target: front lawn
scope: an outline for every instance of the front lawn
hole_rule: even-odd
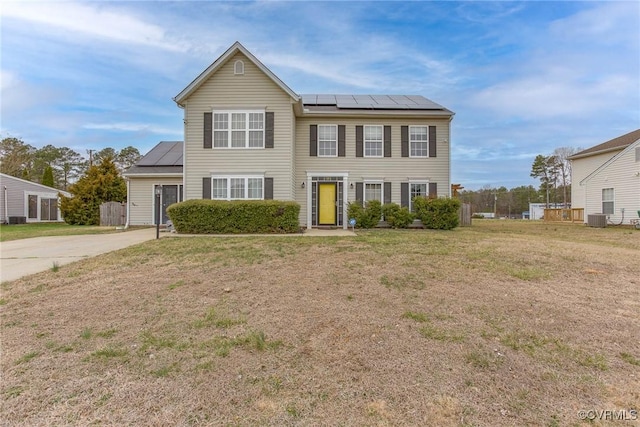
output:
[[[47,236],[73,235],[96,234],[112,233],[118,231],[113,227],[89,226],[71,225],[64,223],[33,223],[29,224],[16,224],[8,225],[6,224],[0,225],[0,242],[5,241]]]
[[[474,222],[473,227],[444,231],[370,230],[349,238],[284,236],[163,238],[2,285],[1,416],[5,425],[431,425],[435,426],[600,425],[600,421],[581,420],[578,411],[627,410],[640,408],[640,262],[640,232],[628,229],[496,220]],[[607,425],[630,426],[629,421],[611,421]]]

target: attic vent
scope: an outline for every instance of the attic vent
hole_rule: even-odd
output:
[[[640,162],[640,147],[636,147],[635,150],[635,160],[636,162]]]
[[[236,60],[234,64],[234,74],[237,75],[244,75],[244,65],[243,61],[239,60]]]

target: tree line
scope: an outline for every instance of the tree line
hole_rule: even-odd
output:
[[[465,190],[458,192],[458,196],[463,203],[471,203],[473,213],[494,213],[499,217],[505,217],[520,218],[523,212],[529,211],[529,203],[544,203],[548,207],[552,205],[570,206],[571,200],[571,163],[569,157],[581,150],[580,148],[562,147],[555,149],[551,155],[537,155],[533,162],[530,175],[540,180],[540,187],[536,189],[533,185],[521,186],[509,189],[503,186],[499,187],[484,186],[482,189],[473,191]]]
[[[110,147],[99,150],[88,150],[85,156],[67,147],[56,147],[50,144],[38,149],[18,138],[12,137],[5,137],[0,142],[0,172],[23,179],[64,190],[68,190],[71,184],[75,182],[87,172],[90,166],[99,164],[105,159],[109,158],[120,173],[136,163],[142,156],[135,147],[129,146],[117,151]]]

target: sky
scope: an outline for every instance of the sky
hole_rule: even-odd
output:
[[[172,99],[237,40],[297,93],[422,95],[455,112],[450,138],[452,181],[472,190],[487,187],[540,185],[529,173],[536,154],[550,155],[558,147],[587,148],[640,128],[640,1],[587,1],[463,2],[443,1],[383,2],[321,2],[89,1],[3,1],[0,7],[0,137],[16,137],[38,148],[50,144],[73,149],[86,156],[89,149],[136,147],[143,155],[161,140],[183,140],[183,112]]]

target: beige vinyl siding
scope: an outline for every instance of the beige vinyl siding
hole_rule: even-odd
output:
[[[307,172],[338,173],[348,172],[348,184],[364,181],[362,179],[379,179],[392,183],[392,202],[400,204],[401,198],[401,183],[410,179],[427,178],[429,182],[436,182],[438,186],[438,196],[450,196],[449,166],[450,152],[450,119],[412,118],[348,118],[332,117],[306,118],[297,119],[296,134],[296,200],[301,206],[300,218],[301,224],[306,225],[307,219],[307,191],[300,188],[301,181],[307,181]],[[328,124],[345,125],[346,148],[345,157],[313,157],[309,155],[310,124]],[[355,140],[355,128],[359,125],[391,125],[392,156],[376,158],[356,157]],[[407,125],[436,126],[437,157],[427,158],[410,158],[401,156],[401,127]],[[355,188],[351,189],[349,184],[347,202],[355,200]]]
[[[625,209],[624,224],[629,224],[631,219],[638,219],[637,212],[640,208],[640,162],[635,162],[635,151],[632,146],[620,156],[586,181],[584,187],[586,195],[586,200],[584,216],[587,222],[588,214],[602,213],[602,188],[614,188],[614,214],[610,216],[610,220],[617,225],[622,219],[621,207]]]
[[[586,208],[586,198],[585,187],[579,183],[586,178],[590,174],[607,161],[623,150],[619,150],[617,151],[610,152],[603,154],[595,155],[583,158],[572,160],[572,174],[571,181],[572,185],[571,194],[571,208]],[[586,214],[583,220],[587,221]]]
[[[154,214],[153,210],[154,202],[154,191],[155,185],[182,185],[182,177],[175,177],[139,178],[131,177],[129,180],[129,225],[152,225],[154,222]]]
[[[192,94],[185,102],[185,200],[202,198],[202,178],[217,174],[263,174],[274,179],[274,199],[293,200],[292,185],[293,153],[292,130],[295,126],[292,103],[293,99],[278,86],[247,58],[239,52],[232,57]],[[258,149],[203,149],[203,131],[204,113],[226,108],[241,109],[259,109],[274,113],[274,148]],[[244,61],[244,75],[234,75],[234,63],[238,60]]]

